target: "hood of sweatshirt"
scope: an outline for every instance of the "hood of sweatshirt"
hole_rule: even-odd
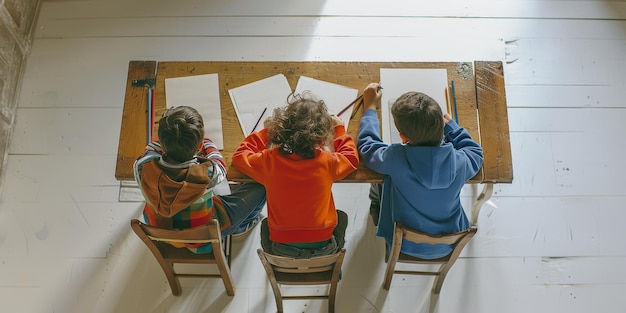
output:
[[[192,204],[204,194],[211,180],[208,175],[208,169],[214,166],[213,162],[206,160],[201,160],[197,162],[188,163],[182,166],[168,167],[167,164],[158,160],[153,160],[144,164],[143,163],[140,182],[147,202],[159,215],[166,217],[171,217],[183,210]]]
[[[455,150],[452,144],[447,143],[437,147],[413,146],[406,145],[402,147],[404,151],[406,163],[409,168],[406,173],[410,178],[418,181],[424,186],[429,189],[444,189],[450,187],[454,182],[457,176]]]

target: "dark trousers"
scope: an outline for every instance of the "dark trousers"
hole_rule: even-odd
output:
[[[346,213],[340,210],[337,210],[338,219],[338,223],[333,232],[333,237],[334,235],[336,241],[337,249],[331,252],[339,251],[344,246],[345,242],[345,234],[348,223],[348,217]],[[276,253],[272,247],[272,242],[269,238],[269,229],[267,223],[267,217],[261,223],[261,227],[260,231],[261,235],[261,244],[264,251],[271,254],[275,254],[280,255],[280,253]]]
[[[370,205],[370,214],[375,225],[379,224],[378,223],[380,211],[380,199],[382,192],[382,184],[378,183],[373,183],[370,187],[369,194],[369,198],[371,202]]]

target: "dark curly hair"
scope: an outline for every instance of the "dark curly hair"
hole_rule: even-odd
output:
[[[326,144],[333,134],[332,119],[324,102],[317,99],[311,92],[304,92],[301,94],[290,94],[287,99],[288,105],[283,108],[275,108],[272,118],[267,120],[266,128],[268,128],[268,137],[271,143],[276,145],[282,155],[289,155],[294,153],[306,159],[310,159],[315,157],[315,149]]]
[[[191,159],[196,153],[200,144],[203,140],[204,134],[204,126],[202,117],[195,108],[184,106],[178,106],[165,111],[162,117],[159,121],[158,134],[159,140],[165,151],[166,156],[178,162],[183,162]]]
[[[399,97],[391,106],[391,112],[397,129],[410,140],[413,145],[422,146],[436,146],[440,145],[443,138],[444,125],[443,116],[441,109],[437,102],[432,98],[425,94],[420,92],[407,92]]]

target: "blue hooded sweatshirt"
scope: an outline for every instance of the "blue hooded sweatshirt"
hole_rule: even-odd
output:
[[[379,122],[375,110],[370,109],[365,111],[360,123],[357,146],[361,156],[361,160],[368,168],[385,175],[380,202],[381,204],[377,235],[384,238],[390,247],[393,241],[394,223],[397,221],[412,229],[429,234],[447,234],[469,229],[469,222],[461,204],[460,197],[461,189],[468,180],[475,176],[482,166],[483,160],[482,148],[472,139],[468,132],[453,120],[447,123],[444,129],[445,138],[440,146],[414,146],[397,143],[387,144],[383,142],[379,133]],[[439,258],[450,253],[452,249],[449,245],[416,244],[405,240],[402,245],[401,251],[412,256],[429,259]]]

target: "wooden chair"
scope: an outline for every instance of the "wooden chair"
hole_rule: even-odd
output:
[[[230,260],[229,247],[225,249],[223,247],[218,220],[212,220],[205,225],[183,230],[176,230],[159,228],[145,224],[135,218],[131,222],[131,228],[150,250],[157,260],[164,272],[170,285],[173,296],[179,296],[182,291],[179,278],[221,278],[224,284],[226,291],[229,296],[234,296],[235,290],[234,284],[230,270]],[[213,264],[217,266],[220,274],[200,273],[180,273],[174,268],[177,263],[184,264]],[[209,253],[197,254],[190,251],[186,248],[176,248],[166,242],[189,243],[211,243],[213,251]],[[228,238],[224,238],[226,245],[230,246]],[[228,261],[224,250],[228,251]]]
[[[429,312],[433,312],[437,302],[445,277],[457,259],[464,247],[477,232],[477,228],[473,226],[468,230],[452,234],[440,235],[431,235],[412,230],[396,222],[395,224],[394,237],[383,284],[384,289],[389,290],[392,278],[394,273],[402,274],[423,275],[430,275],[435,276],[431,292]],[[414,257],[400,252],[402,243],[402,238],[417,243],[440,244],[450,244],[455,246],[451,253],[441,258],[435,259],[423,259]],[[396,262],[432,265],[439,265],[438,270],[434,271],[425,271],[395,270]]]
[[[258,249],[257,252],[265,269],[274,293],[277,307],[277,313],[283,313],[283,300],[309,299],[328,299],[328,309],[329,313],[333,313],[340,272],[346,250],[344,249],[334,254],[306,259],[298,259],[287,257],[274,255],[264,252],[263,249]],[[328,285],[328,290],[326,294],[322,295],[303,295],[283,296],[281,293],[280,285]]]

